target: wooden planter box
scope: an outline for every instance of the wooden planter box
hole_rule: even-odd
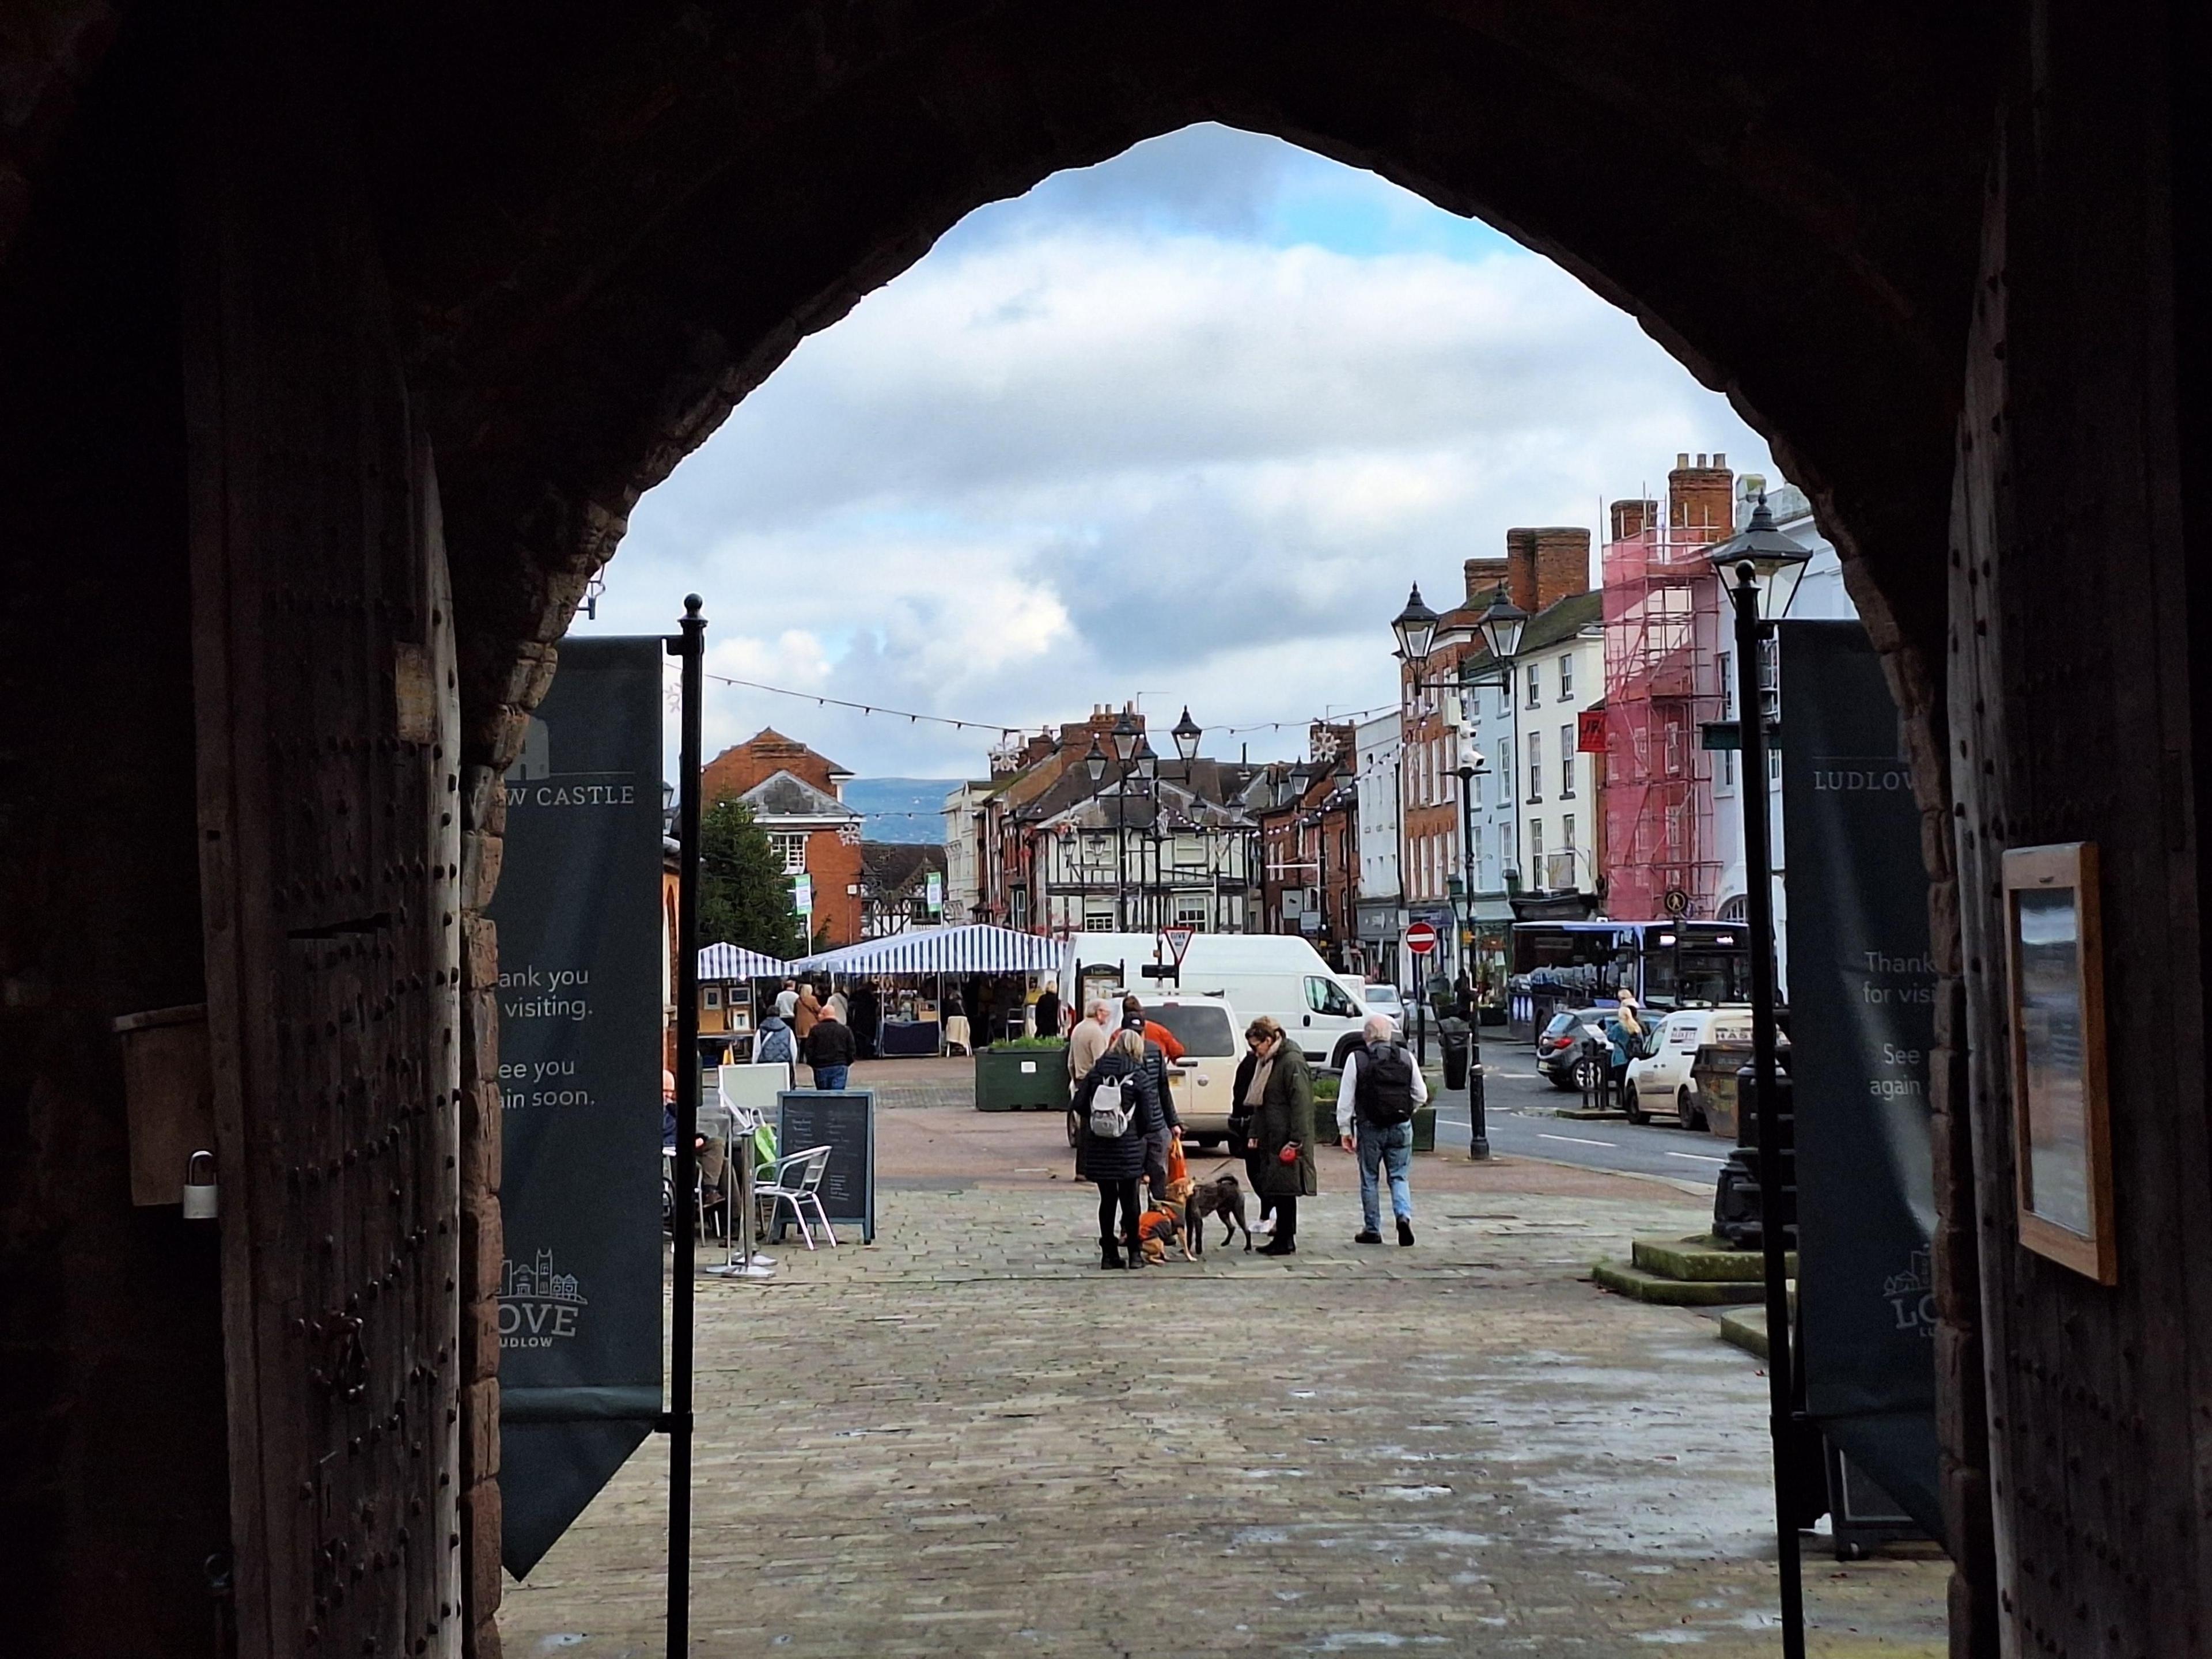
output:
[[[1038,1109],[1066,1110],[1071,1101],[1065,1044],[1047,1048],[981,1048],[975,1053],[975,1103],[981,1111]]]

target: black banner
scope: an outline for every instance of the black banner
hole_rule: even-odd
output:
[[[1930,1237],[1936,1223],[1928,1084],[1935,994],[1919,812],[1901,744],[1899,717],[1875,652],[1856,623],[1784,623],[1779,626],[1788,989],[1799,1200],[1801,1358],[1807,1412],[1838,1449],[1878,1482],[1929,1535],[1940,1539]]]
[[[504,1109],[502,1202],[506,1254],[500,1312],[504,1564],[519,1577],[527,1573],[649,1432],[662,1407],[662,641],[656,637],[564,641],[556,674],[507,779],[504,860],[492,909],[500,949],[500,1066]]]

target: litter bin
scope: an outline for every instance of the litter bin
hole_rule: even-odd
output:
[[[1438,1021],[1445,1086],[1449,1090],[1464,1090],[1468,1085],[1470,1042],[1469,1027],[1466,1019],[1448,1018]]]

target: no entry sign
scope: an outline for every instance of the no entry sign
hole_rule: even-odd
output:
[[[1431,925],[1423,922],[1416,922],[1408,927],[1404,936],[1406,948],[1415,956],[1425,956],[1433,951],[1437,945],[1437,933]]]

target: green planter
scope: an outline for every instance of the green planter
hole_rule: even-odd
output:
[[[1071,1101],[1065,1044],[1048,1046],[1002,1047],[980,1049],[975,1053],[975,1102],[977,1110],[1066,1109]]]
[[[1412,1121],[1413,1127],[1412,1150],[1415,1152],[1433,1152],[1436,1148],[1436,1107],[1432,1104],[1417,1105]]]

